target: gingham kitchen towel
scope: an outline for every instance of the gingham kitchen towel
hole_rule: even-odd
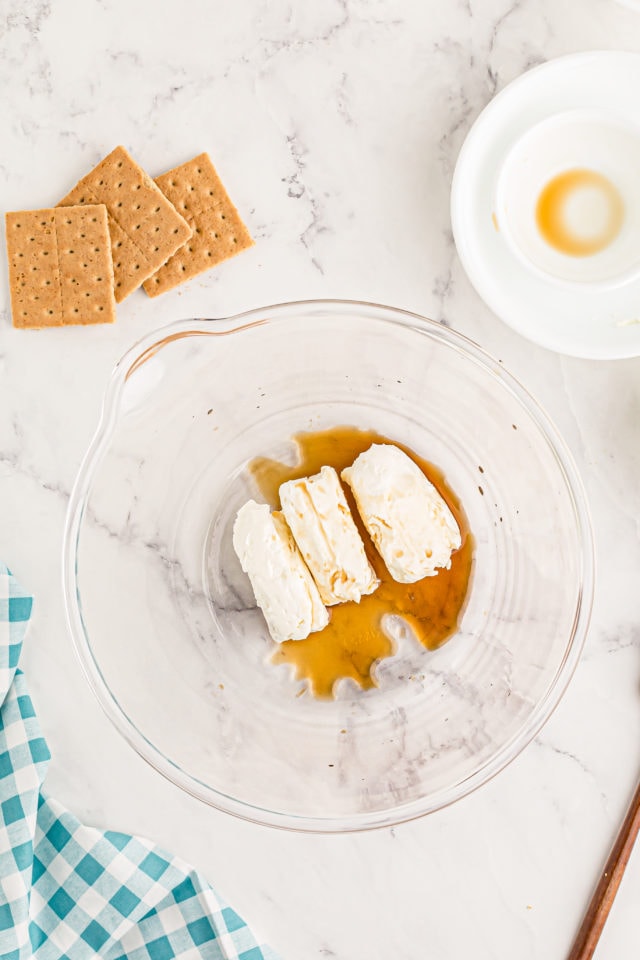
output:
[[[0,959],[5,960],[87,960],[97,956],[114,960],[278,960],[269,947],[258,943],[245,921],[223,902],[197,871],[143,839],[116,832],[104,832],[82,825],[74,816],[41,790],[50,754],[36,718],[23,673],[18,668],[23,639],[31,615],[32,598],[22,592],[7,568],[0,564]]]

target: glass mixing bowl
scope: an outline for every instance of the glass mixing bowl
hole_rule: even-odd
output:
[[[540,729],[560,699],[579,658],[589,618],[593,588],[593,546],[584,493],[572,459],[554,427],[525,390],[500,365],[469,340],[438,324],[399,310],[362,303],[327,301],[270,306],[228,319],[181,321],[140,342],[117,364],[107,389],[101,422],[77,478],[69,507],[64,548],[64,587],[71,634],[88,680],[111,721],[141,756],[182,789],[223,810],[269,825],[317,831],[340,831],[394,824],[435,810],[471,792],[511,761]],[[400,639],[396,655],[377,665],[377,688],[363,692],[345,680],[333,701],[312,699],[284,666],[269,663],[273,644],[231,547],[231,528],[237,508],[254,493],[246,466],[253,457],[294,458],[293,434],[338,425],[373,429],[404,444],[442,469],[466,512],[476,544],[471,583],[457,634],[436,651],[428,651],[408,635]]]

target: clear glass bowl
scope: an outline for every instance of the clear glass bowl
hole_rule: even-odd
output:
[[[223,810],[258,822],[300,830],[341,831],[388,825],[431,812],[471,792],[511,761],[539,730],[560,699],[579,658],[589,619],[593,589],[593,544],[584,493],[572,459],[558,433],[530,396],[499,364],[470,341],[439,324],[402,311],[363,303],[328,301],[275,305],[224,320],[190,320],[177,323],[140,342],[117,364],[107,389],[101,422],[80,471],[70,502],[64,546],[64,587],[71,634],[89,682],[110,719],[140,755],[184,790]],[[338,425],[371,428],[403,443],[441,468],[465,508],[476,544],[472,580],[458,633],[434,653],[405,636],[396,655],[377,666],[378,688],[364,692],[345,682],[332,702],[305,696],[285,666],[270,665],[271,642],[230,544],[234,512],[253,492],[245,466],[254,456],[293,457],[292,434]]]

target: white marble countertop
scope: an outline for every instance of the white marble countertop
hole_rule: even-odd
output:
[[[296,4],[285,0],[172,4],[148,0],[5,0],[0,6],[0,84],[4,118],[0,170],[0,206],[5,210],[51,205],[112,146],[123,142],[152,175],[208,149],[258,243],[253,251],[157,301],[135,292],[120,308],[115,327],[27,332],[10,328],[5,257],[0,272],[0,541],[2,558],[37,596],[37,610],[24,664],[53,757],[47,788],[89,823],[145,833],[203,869],[220,891],[289,960],[338,959],[564,958],[638,776],[640,729],[640,360],[599,364],[559,357],[521,340],[484,307],[461,270],[451,239],[447,202],[453,163],[472,120],[497,91],[531,65],[561,54],[586,49],[640,49],[640,15],[610,0],[450,0],[329,0]],[[174,319],[199,315],[220,316],[269,302],[321,296],[344,297],[394,304],[436,318],[475,338],[524,381],[561,427],[583,473],[593,514],[599,565],[594,617],[581,664],[561,705],[535,742],[502,774],[471,797],[433,816],[395,829],[348,837],[295,836],[237,821],[188,798],[143,764],[105,719],[80,673],[65,626],[60,581],[61,536],[70,486],[97,420],[105,380],[114,362],[136,338]],[[640,851],[635,852],[598,950],[597,960],[630,960],[640,954]]]

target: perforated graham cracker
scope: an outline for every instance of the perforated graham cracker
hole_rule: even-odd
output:
[[[113,257],[116,301],[120,302],[156,271],[191,235],[191,228],[167,198],[122,146],[118,146],[70,191],[59,205],[104,203],[107,207]]]
[[[148,295],[155,296],[164,292],[252,246],[253,242],[233,203],[230,199],[207,153],[204,153],[156,178],[156,183],[194,230],[191,237],[143,286]]]
[[[15,327],[34,328],[72,324],[109,323],[115,321],[115,304],[113,288],[113,272],[106,206],[102,205],[85,205],[70,207],[6,213],[5,220],[13,323]]]

